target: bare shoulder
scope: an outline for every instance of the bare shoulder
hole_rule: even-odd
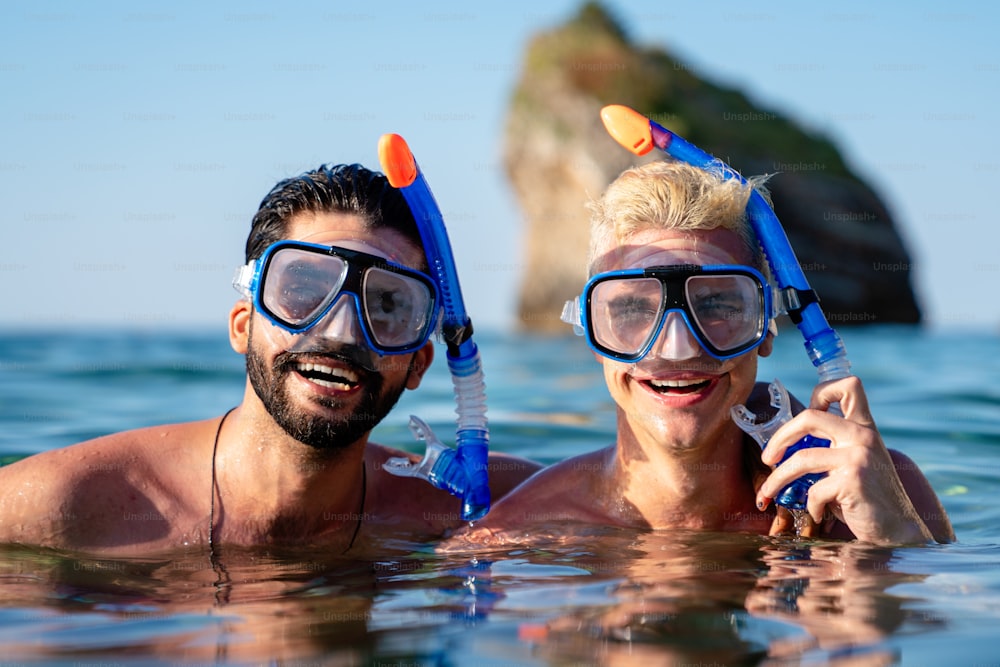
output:
[[[192,440],[200,438],[208,427],[218,420],[162,425],[120,432],[37,454],[0,468],[0,480],[7,482],[20,479],[39,481],[39,488],[73,483],[97,473],[117,472],[121,473],[148,465],[176,456],[178,449],[186,448]]]
[[[0,542],[15,542],[43,545],[72,547],[80,545],[77,536],[87,533],[85,541],[111,525],[132,508],[138,499],[167,493],[166,487],[173,487],[172,479],[190,478],[189,471],[170,470],[183,458],[182,450],[193,440],[201,437],[211,421],[151,427],[116,433],[28,457],[0,469]]]
[[[602,449],[573,457],[554,464],[536,473],[497,504],[484,521],[484,525],[498,530],[535,523],[547,523],[563,521],[595,521],[603,518],[594,514],[600,506],[599,495],[609,449]]]
[[[603,471],[607,470],[607,461],[614,451],[614,446],[567,459],[540,470],[494,506],[484,519],[471,528],[464,528],[456,532],[440,547],[442,551],[464,551],[519,543],[525,540],[535,543],[543,531],[568,529],[573,524],[612,524],[616,522],[602,509]]]
[[[491,492],[495,501],[505,497],[525,481],[545,467],[541,464],[535,461],[518,456],[503,453],[491,452],[487,463]]]
[[[937,495],[928,480],[915,462],[905,454],[890,448],[889,452],[898,476],[906,492],[920,517],[931,532],[936,541],[943,543],[955,541],[955,534],[949,518]]]
[[[363,512],[366,521],[370,525],[378,525],[384,528],[406,531],[415,535],[436,536],[461,523],[461,501],[446,491],[437,488],[424,479],[413,477],[397,476],[387,471],[390,460],[400,458],[408,460],[415,464],[420,461],[420,456],[375,443],[369,442],[365,450],[365,474],[367,478],[367,495]]]

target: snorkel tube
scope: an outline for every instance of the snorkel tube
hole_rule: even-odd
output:
[[[447,348],[447,362],[452,377],[457,407],[456,450],[444,446],[422,420],[411,415],[410,427],[416,437],[428,443],[424,459],[416,465],[403,458],[392,458],[385,466],[390,473],[400,476],[420,477],[462,499],[462,519],[470,522],[483,517],[490,509],[490,492],[487,473],[488,437],[484,383],[479,351],[472,338],[473,328],[465,309],[451,247],[441,212],[426,181],[405,140],[397,134],[386,134],[380,138],[378,151],[380,163],[391,185],[401,191],[415,218],[428,261],[431,275],[437,285],[443,308],[442,332]]]
[[[779,310],[787,313],[803,335],[805,348],[818,373],[820,383],[850,376],[850,366],[842,340],[828,323],[814,291],[810,288],[782,227],[772,208],[756,189],[752,189],[746,209],[749,222],[763,250],[779,291]],[[602,109],[601,116],[606,129],[616,141],[637,155],[644,155],[656,147],[678,160],[699,168],[715,172],[721,171],[724,177],[746,182],[733,168],[627,106],[609,105]],[[776,381],[770,388],[772,407],[778,408],[778,414],[766,423],[757,423],[757,418],[743,406],[735,406],[732,410],[734,421],[763,447],[778,426],[791,418],[787,391]],[[806,490],[822,475],[808,475],[796,480],[780,494],[775,503],[792,509],[804,509]],[[829,441],[808,436],[786,450],[785,459],[800,448],[812,446],[829,446]],[[839,412],[838,406],[831,406],[831,411]]]

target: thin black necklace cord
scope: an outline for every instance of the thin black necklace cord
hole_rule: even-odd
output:
[[[215,521],[214,514],[217,483],[216,460],[217,450],[222,428],[226,419],[235,409],[235,407],[227,411],[221,418],[214,438],[211,462],[211,479],[208,541],[210,561],[214,570],[225,572],[215,553],[214,533]],[[347,553],[354,545],[363,522],[367,491],[367,467],[364,460],[362,460],[362,491],[356,523],[350,540],[342,555]]]
[[[215,522],[214,518],[215,498],[217,481],[216,472],[216,455],[222,428],[224,423],[227,418],[236,408],[232,407],[220,419],[214,439],[211,460],[211,479],[208,542],[210,553],[210,557],[215,563],[214,550],[214,528]]]
[[[213,444],[211,464],[211,484],[208,540],[210,563],[213,570],[218,577],[214,585],[216,589],[215,593],[216,605],[228,604],[230,578],[227,571],[216,554],[213,535],[215,522],[214,516],[216,485],[217,487],[216,468],[216,455],[222,428],[226,418],[235,410],[235,406],[228,410],[219,421]]]

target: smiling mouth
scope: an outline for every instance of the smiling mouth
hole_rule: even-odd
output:
[[[313,363],[297,363],[294,367],[297,373],[308,380],[320,386],[335,389],[348,390],[359,385],[359,378],[355,372],[345,368],[335,368],[321,364]]]
[[[711,380],[650,380],[645,383],[660,394],[691,394],[699,392],[711,385]]]

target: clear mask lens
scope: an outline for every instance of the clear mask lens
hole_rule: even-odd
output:
[[[744,275],[703,275],[689,277],[685,284],[686,298],[691,319],[699,330],[702,337],[718,350],[725,351],[738,349],[760,337],[763,318],[763,304],[757,282],[752,277]]]
[[[597,277],[590,283],[588,295],[588,326],[591,343],[597,350],[614,358],[636,361],[646,353],[663,330],[664,321],[670,313],[684,313],[683,319],[702,348],[714,357],[723,358],[741,353],[757,344],[766,333],[767,305],[761,280],[752,274],[704,271],[699,268],[685,270],[681,267],[654,267],[648,270],[629,271]]]
[[[339,291],[347,276],[348,264],[344,259],[334,256],[326,256],[294,248],[284,248],[275,252],[271,257],[262,280],[260,298],[263,308],[274,317],[292,329],[304,329],[316,321]]]
[[[257,291],[259,308],[273,322],[293,333],[304,333],[313,327],[331,311],[331,305],[343,295],[353,301],[358,311],[364,332],[372,346],[385,354],[411,351],[426,341],[433,323],[436,296],[430,279],[418,273],[404,270],[374,256],[338,248],[304,246],[300,245],[275,246],[266,253]]]
[[[639,353],[649,342],[658,325],[663,298],[660,282],[654,278],[637,278],[626,280],[609,280],[596,284],[591,292],[590,307],[590,321],[593,340],[598,346],[626,356],[633,356]]]
[[[370,332],[376,343],[383,347],[399,347],[409,345],[425,336],[432,323],[434,297],[426,284],[392,272],[376,268],[371,268],[365,273],[363,291],[363,309]]]

